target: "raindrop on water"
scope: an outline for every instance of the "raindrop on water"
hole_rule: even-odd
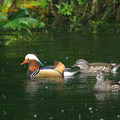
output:
[[[92,109],[92,108],[91,106],[90,108],[87,109],[91,111]]]
[[[3,70],[2,68],[2,74],[6,73],[5,72],[4,68]]]
[[[50,120],[54,119],[52,118],[54,117],[49,117]]]
[[[93,111],[90,111],[90,113],[93,113]]]
[[[68,60],[68,57],[66,57],[66,60]]]
[[[61,110],[62,114],[64,111],[65,110]]]
[[[35,119],[37,116],[38,115],[34,115]]]
[[[2,95],[5,100],[6,97],[3,93]]]
[[[48,86],[44,87],[47,89],[48,89]]]
[[[3,110],[3,115],[6,115],[7,114],[5,110]]]
[[[95,110],[98,111],[98,109]]]
[[[120,115],[117,115],[118,118],[120,118]]]
[[[81,120],[81,114],[79,114],[79,120]]]

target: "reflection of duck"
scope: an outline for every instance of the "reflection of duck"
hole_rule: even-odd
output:
[[[32,54],[28,54],[25,56],[25,60],[21,63],[21,65],[24,64],[29,63],[29,67],[27,73],[27,75],[31,78],[32,78],[36,77],[34,78],[39,77],[47,78],[54,77],[52,78],[57,77],[61,77],[59,78],[63,77],[63,74],[65,67],[61,62],[56,62],[55,68],[53,69],[51,69],[47,67],[42,67],[44,66],[41,62],[36,55]]]
[[[85,60],[83,59],[79,59],[79,61],[78,59],[73,67],[80,67],[80,72],[87,73],[95,73],[99,70],[106,72],[116,72],[116,71],[120,66],[120,64],[114,65],[107,63],[98,62],[94,63],[89,63]]]
[[[36,78],[32,78],[34,79],[28,79],[24,81],[24,83],[25,91],[31,94],[31,95],[35,95],[38,90],[39,92],[39,89],[49,89],[49,88],[54,86],[56,88],[53,88],[57,91],[58,89],[59,91],[62,90],[60,91],[64,90],[64,84],[63,86],[64,78],[40,78],[42,79]],[[51,89],[53,89],[52,87]]]
[[[120,89],[120,84],[118,81],[117,83],[112,81],[106,80],[105,82],[105,78],[102,72],[103,71],[99,71],[99,72],[96,78],[97,80],[96,84],[95,85],[93,90],[96,92],[101,92],[114,91],[119,91]]]

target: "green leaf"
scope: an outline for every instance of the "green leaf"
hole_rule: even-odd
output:
[[[27,17],[29,14],[27,9],[25,8],[20,8],[17,12],[13,14],[13,16],[9,19],[15,19],[23,17]]]
[[[1,13],[0,14],[0,22],[4,22],[8,21],[8,18],[4,15]]]
[[[82,0],[77,0],[78,4],[82,6],[83,4]]]
[[[2,13],[6,15],[6,14],[11,6],[13,1],[14,0],[4,0],[3,3],[1,10]]]
[[[18,28],[23,26],[26,27],[24,26],[31,28],[33,28],[38,27],[39,23],[38,20],[32,18],[24,17],[23,18],[19,18],[11,21],[4,25],[3,27],[6,28]]]
[[[39,24],[39,28],[44,28],[45,27],[45,23],[44,22],[40,22]]]

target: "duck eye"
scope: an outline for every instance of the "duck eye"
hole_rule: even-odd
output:
[[[29,60],[29,58],[26,59]]]

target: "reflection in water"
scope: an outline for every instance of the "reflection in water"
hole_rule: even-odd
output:
[[[23,59],[24,55],[28,53],[37,53],[42,61],[47,61],[47,65],[53,64],[53,60],[59,60],[63,62],[67,68],[68,67],[72,66],[77,59],[86,59],[91,62],[95,61],[120,63],[120,54],[115,51],[120,51],[120,34],[105,34],[107,33],[99,34],[92,34],[88,33],[82,34],[81,32],[71,33],[73,34],[60,33],[60,31],[51,32],[38,32],[38,36],[33,36],[35,40],[31,39],[30,43],[29,41],[19,40],[15,42],[7,47],[3,44],[9,39],[10,41],[10,36],[7,37],[3,36],[0,38],[4,38],[0,48],[1,52],[0,53],[1,58],[0,61],[0,66],[2,75],[0,77],[0,91],[1,96],[0,103],[1,103],[0,110],[0,120],[12,120],[16,119],[21,120],[35,120],[33,119],[42,120],[51,120],[49,119],[58,120],[120,120],[120,111],[119,107],[120,93],[101,93],[95,94],[91,91],[96,81],[96,75],[76,74],[75,76],[62,79],[51,79],[25,80],[25,76],[26,66],[20,68],[20,64]],[[111,80],[120,80],[120,73],[116,74],[110,74],[108,78],[114,78]],[[29,39],[29,35],[25,37]]]
[[[120,93],[118,92],[106,92],[102,93],[96,93],[94,94],[96,99],[96,100],[101,101],[105,101],[111,99],[115,99],[119,98]]]
[[[34,95],[37,91],[41,89],[41,88],[48,89],[48,85],[49,87],[50,85],[51,84],[55,85],[55,88],[53,88],[57,91],[60,91],[64,89],[63,86],[64,78],[48,78],[50,79],[46,78],[33,78],[35,79],[30,79],[25,81],[25,91],[29,93],[30,95]]]

